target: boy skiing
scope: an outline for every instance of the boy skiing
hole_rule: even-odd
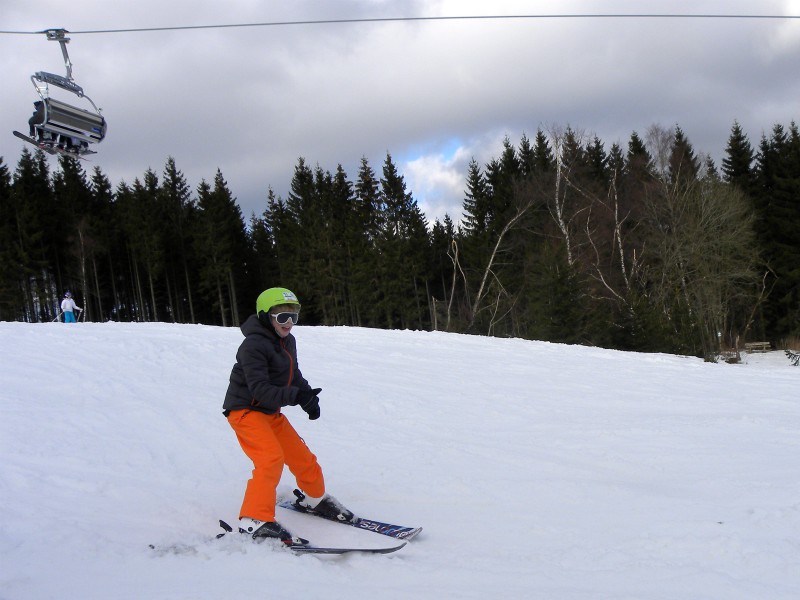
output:
[[[285,288],[269,288],[257,297],[256,315],[252,315],[240,326],[245,338],[238,349],[222,410],[234,431],[243,450],[253,463],[252,478],[248,481],[240,514],[239,531],[255,538],[278,538],[287,545],[306,542],[293,536],[275,520],[276,492],[284,466],[288,466],[302,492],[297,503],[310,512],[339,521],[351,521],[355,516],[325,491],[324,476],[316,458],[282,412],[283,407],[299,405],[311,421],[320,418],[319,395],[321,388],[312,388],[299,370],[295,339],[291,332],[292,326],[298,323],[301,305],[294,293]]]

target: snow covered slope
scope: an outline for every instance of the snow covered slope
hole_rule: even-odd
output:
[[[708,364],[694,358],[626,353],[537,342],[408,331],[296,327],[302,370],[313,386],[321,387],[322,418],[311,423],[297,407],[286,412],[322,463],[330,491],[351,508],[367,516],[425,528],[420,536],[395,555],[318,558],[238,541],[201,543],[216,531],[219,517],[234,523],[250,468],[220,410],[241,333],[235,328],[158,324],[0,324],[0,596],[1,600],[216,599],[489,598],[577,600],[798,599],[800,576],[800,372],[780,352],[746,356],[746,365]],[[195,543],[197,552],[179,555],[154,553],[147,544]],[[289,493],[294,482],[286,472],[280,490]]]

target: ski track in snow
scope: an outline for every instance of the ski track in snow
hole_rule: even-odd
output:
[[[362,516],[425,529],[410,545],[393,555],[301,556],[234,536],[212,541],[220,517],[234,525],[250,468],[220,410],[241,332],[236,328],[163,324],[0,324],[0,495],[4,518],[0,528],[0,600],[275,598],[537,598],[562,600],[797,599],[800,582],[800,373],[781,352],[745,356],[745,365],[709,364],[693,358],[431,332],[389,331],[338,327],[295,327],[301,369],[312,385],[321,387],[322,419],[312,422],[296,407],[285,411],[322,463],[329,491]],[[305,517],[279,516],[318,545],[393,544],[393,539]],[[295,482],[286,470],[279,492],[289,495]],[[149,546],[186,545],[182,552],[152,551]]]

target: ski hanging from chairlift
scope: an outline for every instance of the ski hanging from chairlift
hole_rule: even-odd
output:
[[[107,126],[105,119],[91,98],[85,95],[82,87],[76,84],[72,76],[72,66],[66,46],[70,39],[66,37],[67,31],[63,29],[50,29],[44,31],[49,41],[59,41],[65,62],[66,77],[42,71],[37,72],[30,77],[40,99],[34,102],[35,111],[29,120],[29,136],[14,130],[14,135],[53,155],[60,154],[79,158],[96,152],[90,149],[90,144],[102,142],[106,134]],[[85,98],[92,105],[93,111],[73,106],[63,101],[50,97],[49,90],[50,85],[63,89],[74,94],[79,98]]]

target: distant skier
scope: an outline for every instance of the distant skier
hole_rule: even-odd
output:
[[[243,450],[254,464],[252,478],[248,481],[240,514],[239,531],[255,538],[277,538],[287,544],[298,543],[287,530],[275,520],[277,490],[285,464],[294,475],[302,497],[297,503],[311,512],[340,521],[351,521],[355,516],[333,497],[325,493],[324,476],[316,458],[282,412],[283,407],[299,405],[312,421],[320,417],[319,396],[321,388],[312,388],[299,370],[295,337],[289,332],[299,319],[300,304],[295,294],[285,288],[269,288],[257,297],[256,315],[252,315],[240,326],[245,338],[238,349],[223,406],[223,412],[234,431]]]
[[[71,292],[67,291],[60,305],[64,315],[64,323],[76,323],[76,320],[74,312],[75,310],[82,311],[81,307],[77,306],[72,296]]]

